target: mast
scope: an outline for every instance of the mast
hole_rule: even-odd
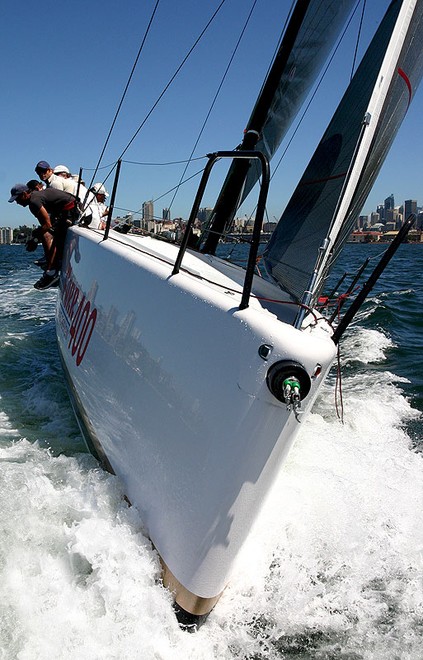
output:
[[[297,0],[286,30],[272,66],[262,88],[244,133],[243,141],[237,150],[262,150],[268,158],[272,157],[310,88],[341,27],[355,0]],[[234,162],[231,166],[215,206],[208,233],[201,251],[214,254],[221,235],[231,224],[237,208],[259,178],[259,173],[252,170],[248,162],[243,160]],[[249,180],[246,186],[247,176]]]

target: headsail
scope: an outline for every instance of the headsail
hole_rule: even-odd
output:
[[[314,303],[322,288],[325,276],[342,248],[365,201],[407,110],[413,94],[421,79],[423,68],[423,0],[393,0],[302,178],[284,212],[264,254],[264,262],[267,270],[293,298]]]
[[[276,151],[316,78],[356,0],[299,0],[296,4],[274,61],[259,96],[246,128],[244,139],[239,149],[244,150],[256,149],[262,151],[270,160]],[[215,208],[211,231],[204,246],[204,252],[213,252],[217,246],[219,235],[231,222],[237,207],[241,204],[258,180],[260,173],[259,168],[249,166],[247,162],[236,161],[230,168]]]

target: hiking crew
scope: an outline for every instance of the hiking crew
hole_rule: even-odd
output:
[[[45,271],[42,277],[33,286],[41,290],[49,288],[58,284],[62,256],[67,229],[77,218],[79,210],[77,197],[67,192],[51,187],[38,191],[31,190],[26,184],[19,183],[12,187],[9,202],[14,202],[23,207],[28,206],[32,214],[38,219],[40,226],[36,232],[43,245],[46,260]]]

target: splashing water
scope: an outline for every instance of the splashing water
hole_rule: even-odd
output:
[[[22,249],[9,247],[10,261],[1,261],[0,394],[0,574],[0,657],[8,660],[63,659],[242,659],[420,659],[423,655],[423,502],[422,455],[412,446],[407,425],[420,424],[421,416],[405,391],[411,379],[392,370],[392,357],[398,350],[398,339],[374,322],[375,302],[370,304],[342,344],[344,424],[337,418],[334,406],[334,375],[328,379],[238,559],[230,584],[206,623],[195,636],[180,631],[172,612],[170,594],[160,585],[158,557],[145,534],[137,509],[128,507],[118,478],[103,471],[84,448],[67,396],[55,342],[54,323],[55,292],[38,293],[31,286],[39,274]]]

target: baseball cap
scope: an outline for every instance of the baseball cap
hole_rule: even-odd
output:
[[[40,171],[44,171],[50,169],[51,169],[51,167],[49,163],[45,161],[39,161],[36,166],[35,169],[35,170],[38,174],[39,169]]]
[[[56,174],[64,173],[69,174],[70,174],[70,171],[66,166],[62,165],[58,165],[54,168],[53,172]]]
[[[16,183],[11,189],[11,196],[8,202],[14,202],[21,193],[29,191],[29,190],[28,186],[22,183]]]

